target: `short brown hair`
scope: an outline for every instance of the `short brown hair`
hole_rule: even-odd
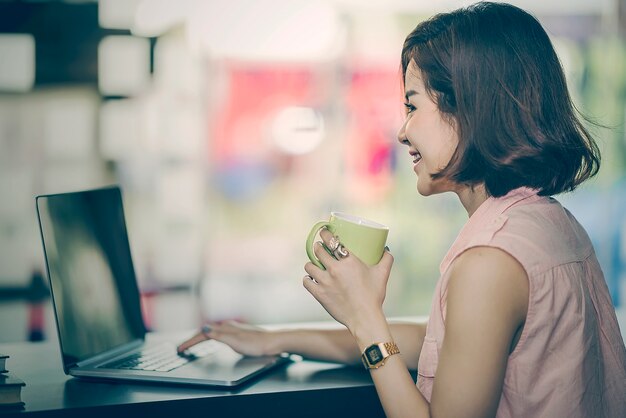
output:
[[[540,195],[550,195],[573,190],[581,183],[597,173],[600,166],[600,152],[592,137],[579,120],[569,95],[563,70],[548,36],[538,21],[528,13],[514,6],[502,3],[480,2],[468,7],[437,15],[419,24],[406,38],[402,53],[402,70],[404,76],[412,59],[420,70],[428,93],[435,99],[441,113],[456,122],[459,144],[447,166],[431,176],[436,179],[444,177],[461,184],[475,185],[484,183],[489,194],[497,198],[520,186],[538,189]]]

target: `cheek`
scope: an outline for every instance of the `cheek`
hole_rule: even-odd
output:
[[[440,142],[439,144],[439,148],[437,153],[439,169],[442,169],[447,166],[458,145],[458,138],[456,134],[449,126],[445,133],[439,137]]]
[[[448,162],[455,150],[458,144],[458,137],[454,128],[440,117],[429,114],[414,113],[404,126],[405,135],[410,139],[420,152],[425,159],[445,160],[444,165]]]
[[[458,145],[458,141],[453,140],[451,139],[444,144],[442,151],[442,155],[448,162],[454,153]]]

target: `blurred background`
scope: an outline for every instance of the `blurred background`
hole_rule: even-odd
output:
[[[194,328],[203,321],[231,318],[267,324],[331,319],[302,286],[305,238],[314,222],[328,217],[330,210],[342,210],[390,225],[389,244],[396,260],[384,309],[391,316],[427,315],[438,274],[439,263],[468,216],[454,195],[419,197],[410,156],[394,139],[403,117],[399,54],[404,38],[419,22],[435,13],[470,4],[466,1],[386,0],[162,0],[22,1],[0,0],[0,342],[56,338],[34,205],[34,196],[118,184],[123,188],[127,222],[146,323],[150,329],[167,331]],[[601,174],[574,193],[558,197],[585,225],[595,244],[615,304],[622,313],[626,293],[626,140],[624,130],[626,103],[626,0],[523,0],[510,2],[536,14],[551,36],[567,74],[570,90],[580,111],[607,128],[591,127],[604,154]]]

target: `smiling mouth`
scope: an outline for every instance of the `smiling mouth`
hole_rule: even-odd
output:
[[[412,154],[413,158],[414,156],[413,163],[416,164],[422,159],[420,158],[422,158],[420,153],[415,153],[417,154]]]

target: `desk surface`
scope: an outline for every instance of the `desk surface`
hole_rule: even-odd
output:
[[[298,361],[269,372],[236,390],[220,390],[190,387],[86,381],[67,376],[63,373],[60,354],[56,342],[0,344],[0,353],[8,354],[7,367],[11,373],[25,381],[26,385],[22,390],[22,399],[25,403],[25,409],[15,415],[46,416],[127,416],[171,416],[191,417],[195,416],[212,417],[218,416],[239,417],[330,417],[337,416],[382,417],[384,414],[368,372],[360,368],[320,362]]]

